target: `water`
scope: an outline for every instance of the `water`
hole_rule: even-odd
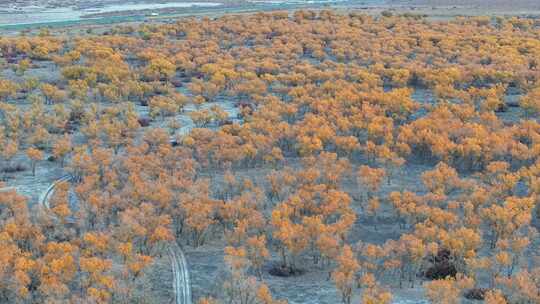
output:
[[[99,7],[88,7],[84,9],[79,9],[72,7],[53,8],[27,7],[16,9],[11,9],[0,13],[0,26],[13,25],[20,25],[75,21],[81,20],[84,15],[100,13],[108,13],[113,12],[160,9],[171,8],[193,8],[197,7],[206,8],[217,7],[222,5],[222,3],[214,2],[172,2],[170,3],[131,3],[106,5]]]
[[[248,2],[253,3],[273,4],[280,5],[289,5],[310,4],[336,4],[347,3],[365,5],[381,5],[386,3],[386,0],[248,0]]]
[[[334,4],[349,5],[385,5],[389,0],[249,0],[245,7],[241,7],[227,8],[227,6],[217,0],[217,2],[176,2],[154,3],[139,3],[129,2],[122,4],[101,4],[103,3],[91,4],[87,3],[82,7],[69,7],[47,8],[36,6],[19,7],[12,5],[9,7],[0,7],[0,28],[18,30],[28,27],[43,26],[61,26],[85,23],[97,24],[123,22],[130,21],[141,21],[145,19],[144,14],[131,14],[128,16],[116,16],[87,18],[82,17],[86,15],[105,13],[128,11],[154,10],[170,8],[185,8],[186,10],[201,9],[205,8],[209,9],[222,7],[224,11],[234,12],[246,8],[253,8],[263,10],[269,9],[273,10],[277,7],[284,9],[298,7],[329,5]]]
[[[248,0],[248,2],[255,3],[276,4],[310,4],[329,3],[334,3],[347,2],[350,0]]]
[[[206,7],[214,7],[222,5],[222,3],[204,2],[182,2],[178,3],[157,3],[153,4],[149,3],[139,3],[110,5],[102,8],[90,9],[92,12],[101,13],[113,12],[118,11],[141,10],[153,9],[176,8]]]

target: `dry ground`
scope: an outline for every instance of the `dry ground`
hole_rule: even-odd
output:
[[[540,1],[536,0],[398,0],[394,2],[400,2],[415,5],[438,6],[462,6],[489,9],[540,9]]]

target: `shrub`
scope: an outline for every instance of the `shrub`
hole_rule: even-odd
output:
[[[278,265],[276,264],[269,270],[269,274],[273,276],[284,277],[288,277],[301,275],[305,272],[299,269],[293,268],[289,266]]]
[[[441,249],[434,258],[432,264],[426,271],[424,275],[427,279],[434,280],[444,279],[448,277],[455,277],[457,273],[456,267],[450,261],[450,251],[445,249]]]
[[[484,300],[486,294],[489,290],[485,288],[473,288],[468,290],[467,290],[464,295],[465,298],[471,300]]]

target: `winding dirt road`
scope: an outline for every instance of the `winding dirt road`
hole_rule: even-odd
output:
[[[181,247],[176,242],[172,242],[167,248],[173,274],[173,288],[175,292],[175,304],[192,304],[191,286],[189,272],[185,255]],[[49,198],[54,194],[55,188],[57,185],[63,182],[67,182],[72,180],[72,175],[66,175],[52,183],[49,187],[40,197],[39,202],[45,210],[50,210]],[[50,217],[55,215],[49,213]]]
[[[66,175],[62,177],[53,182],[45,192],[41,195],[39,199],[39,203],[46,209],[44,210],[48,210],[50,209],[50,205],[49,200],[55,190],[55,187],[59,184],[63,182],[67,182],[71,180],[73,176],[69,175]]]

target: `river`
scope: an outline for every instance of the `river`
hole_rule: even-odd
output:
[[[81,23],[111,23],[127,21],[140,21],[146,19],[151,11],[157,15],[158,10],[173,9],[178,13],[196,14],[202,12],[222,10],[228,12],[241,11],[245,9],[258,10],[286,9],[288,8],[337,4],[366,5],[384,5],[388,0],[249,0],[243,5],[231,6],[217,0],[217,2],[194,2],[188,1],[178,2],[168,1],[157,3],[138,2],[114,3],[101,2],[97,5],[86,3],[83,9],[75,5],[63,7],[46,8],[45,5],[23,6],[11,5],[7,7],[0,7],[0,28],[13,29],[35,26],[42,26],[67,25]],[[96,14],[108,14],[108,16],[103,16],[88,18],[84,16],[96,16]],[[113,14],[118,11],[118,15]]]
[[[70,7],[45,8],[37,6],[11,8],[0,13],[0,26],[51,23],[57,22],[76,21],[81,20],[84,15],[117,12],[166,9],[197,8],[209,8],[221,6],[223,3],[215,2],[170,2],[168,3],[139,3],[107,4],[97,7],[93,7],[88,5],[83,9],[79,9],[74,6]]]

